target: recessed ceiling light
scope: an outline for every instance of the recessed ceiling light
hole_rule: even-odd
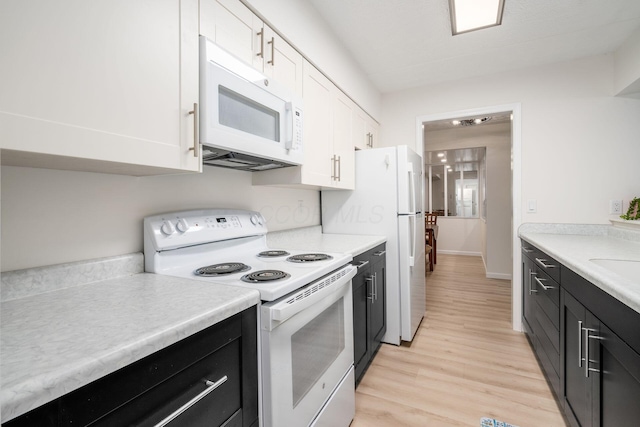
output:
[[[452,120],[452,124],[455,125],[460,125],[461,123],[461,121],[459,120]]]
[[[444,158],[440,160],[442,161],[441,162],[445,163],[448,161],[446,160],[448,159]]]
[[[438,153],[437,156],[441,158],[444,157],[444,153]]]
[[[449,5],[452,30],[452,34],[454,35],[486,28],[499,25],[501,24],[504,6],[504,0],[449,0]]]

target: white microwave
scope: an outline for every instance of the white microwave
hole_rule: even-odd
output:
[[[259,171],[290,166],[301,165],[303,161],[303,117],[302,98],[243,62],[204,37],[200,35],[200,141],[202,145],[203,164],[230,168],[240,170]]]

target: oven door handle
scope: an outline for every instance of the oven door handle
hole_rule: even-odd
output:
[[[263,306],[263,310],[268,310],[271,321],[283,322],[298,313],[315,304],[332,293],[342,288],[345,283],[350,282],[357,272],[357,268],[350,264],[341,269],[347,273],[338,279],[324,287],[319,286],[323,281],[330,281],[331,277],[341,272],[339,271],[331,274],[325,278],[318,281],[306,287],[272,306],[267,307]],[[313,292],[314,285],[319,287]],[[306,291],[312,289],[310,293]]]

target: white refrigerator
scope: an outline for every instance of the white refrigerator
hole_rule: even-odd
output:
[[[425,290],[425,229],[422,198],[422,158],[407,146],[399,146],[356,151],[355,156],[355,191],[323,190],[321,194],[323,233],[329,233],[386,236],[387,263],[386,276],[387,296],[386,319],[387,327],[383,342],[399,345],[401,341],[411,341],[426,311]]]

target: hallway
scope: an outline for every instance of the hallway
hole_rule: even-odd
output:
[[[486,279],[482,259],[478,257],[445,255],[439,255],[436,270],[427,273],[427,313],[412,343],[398,346],[383,344],[356,391],[356,416],[351,427],[380,426],[474,426],[479,426],[481,417],[490,417],[522,427],[565,427],[564,421],[524,334],[511,330],[510,281]]]

